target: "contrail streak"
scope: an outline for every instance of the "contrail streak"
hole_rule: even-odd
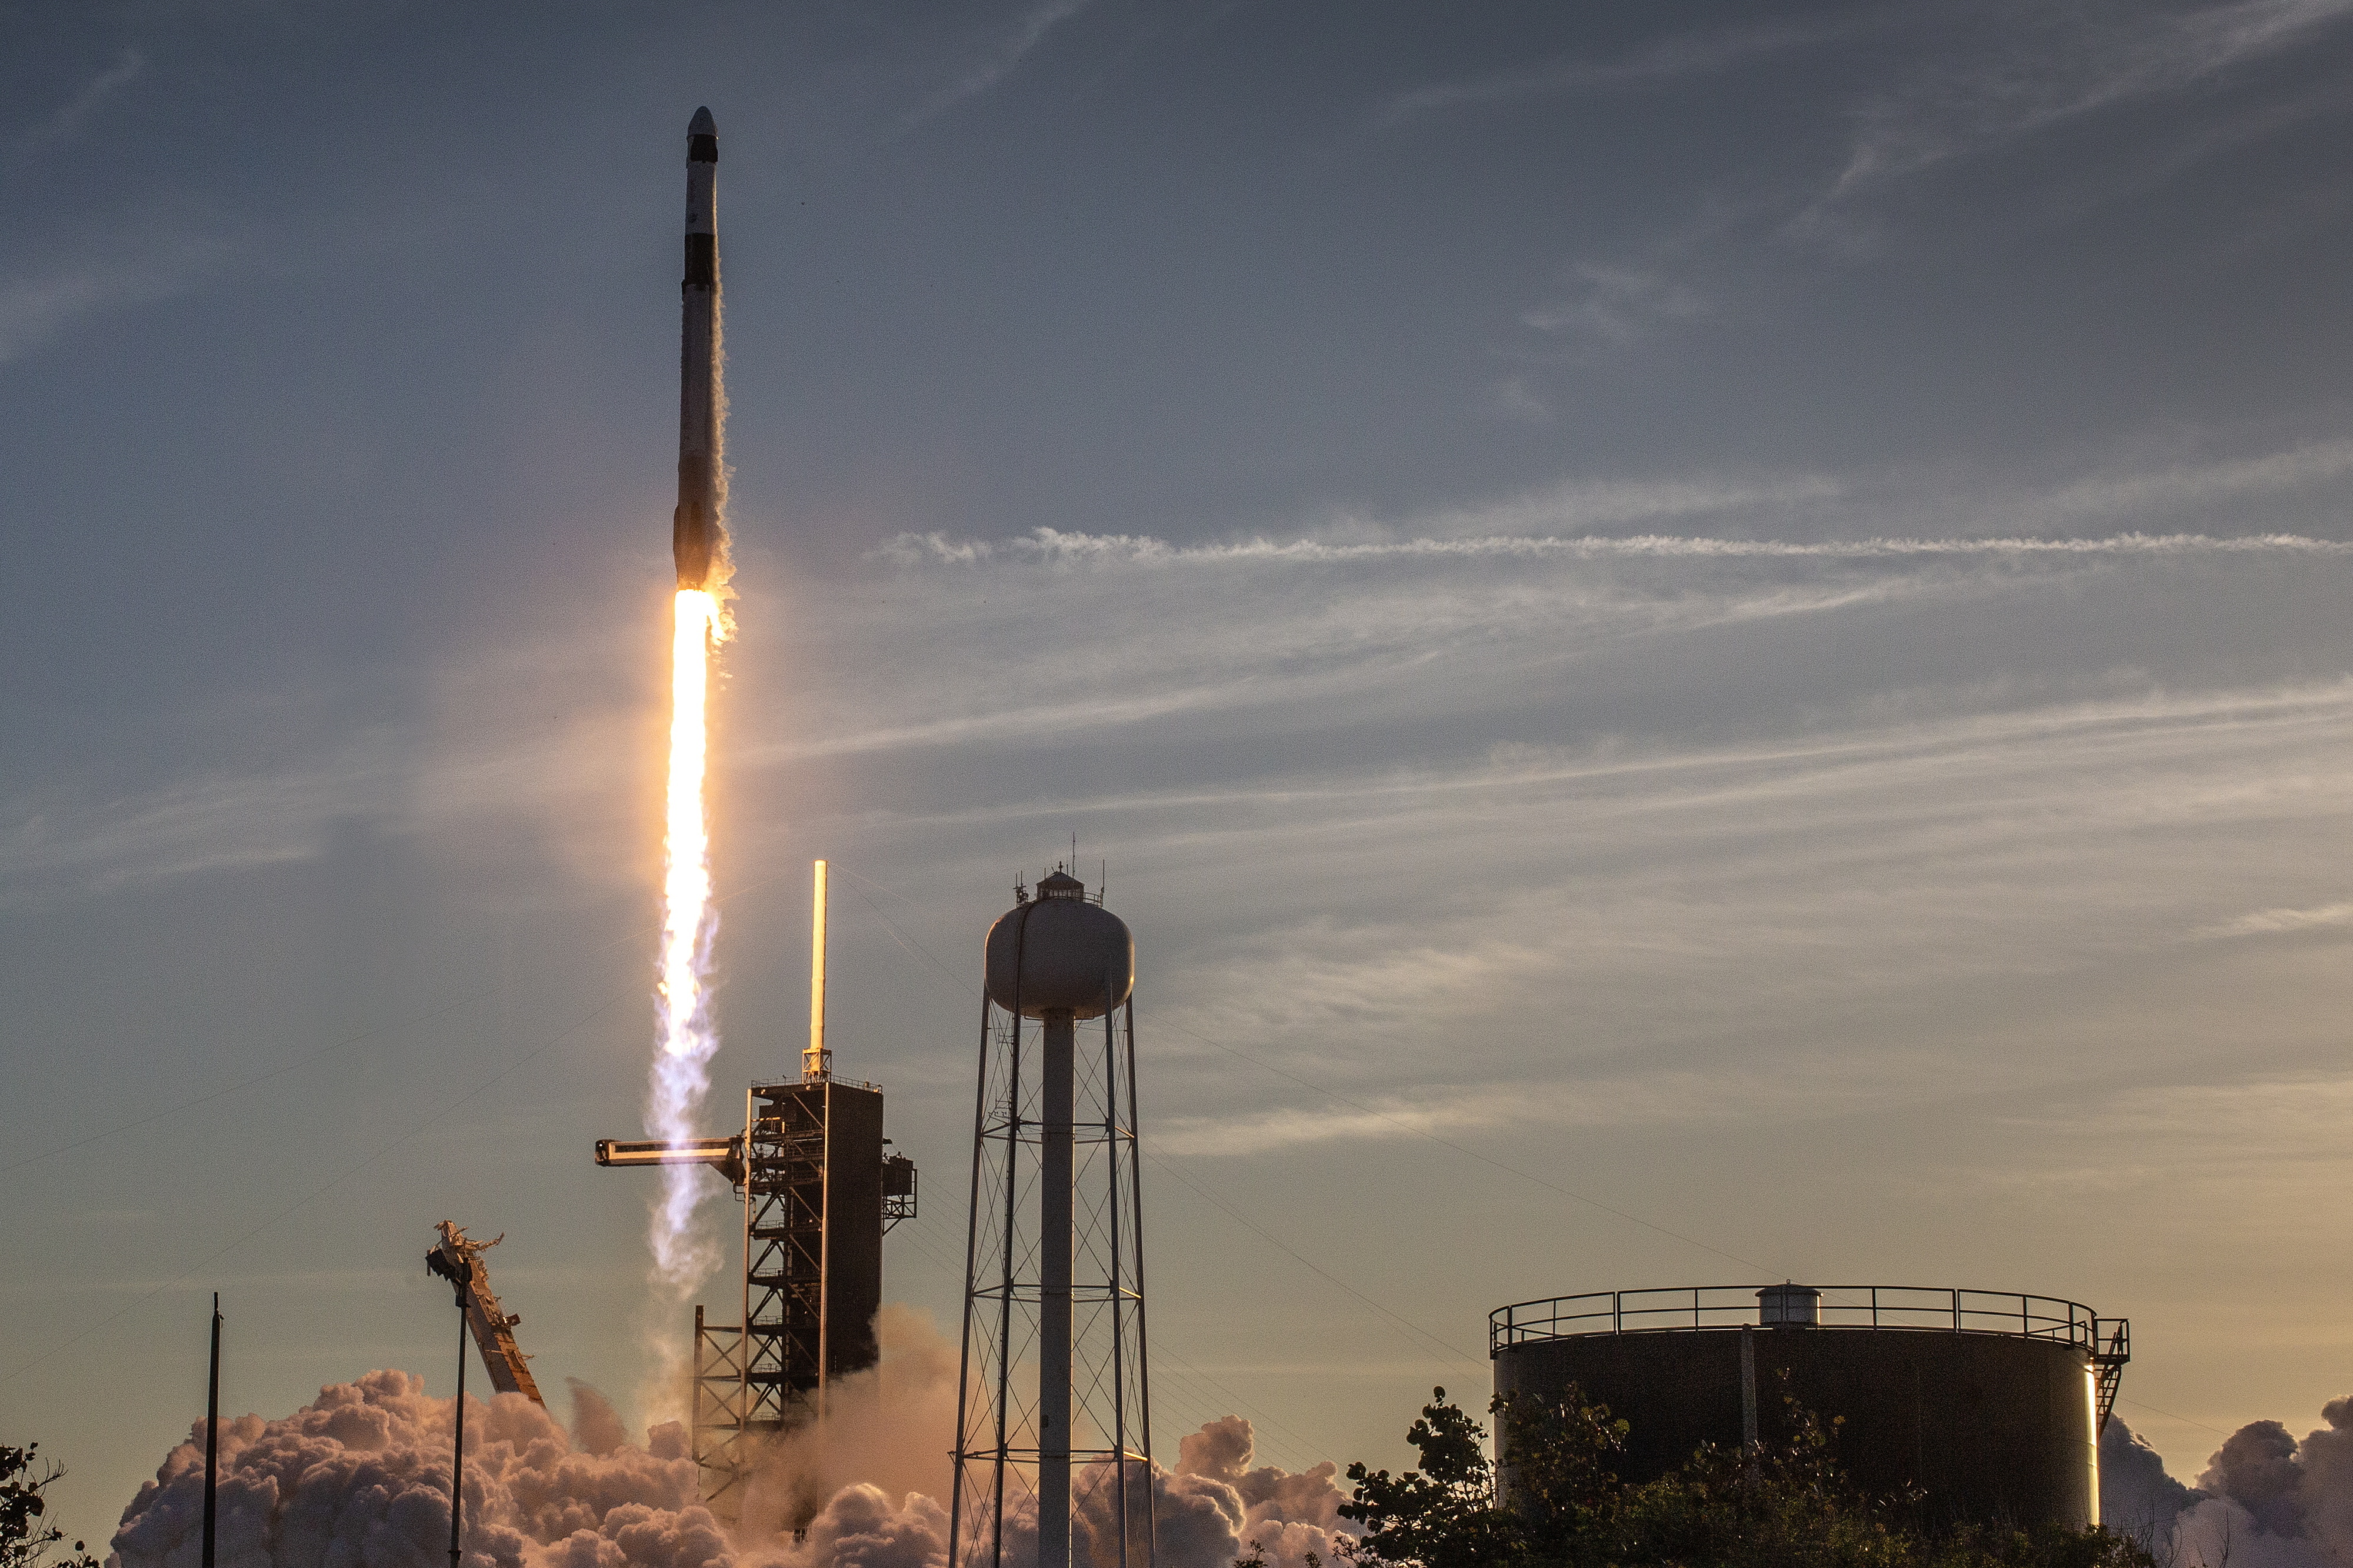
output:
[[[1409,559],[1555,558],[1574,559],[1794,559],[1862,560],[1901,558],[2035,556],[2077,557],[2269,553],[2330,555],[2353,553],[2353,543],[2288,533],[2234,535],[2126,533],[2089,538],[1970,537],[1924,538],[1874,537],[1858,540],[1810,542],[1647,534],[1623,537],[1503,535],[1350,543],[1257,539],[1227,544],[1174,545],[1148,535],[1088,534],[1041,528],[1026,536],[999,541],[957,541],[938,533],[899,535],[878,549],[878,557],[907,565],[926,561],[965,565],[1001,558],[1077,563],[1171,565],[1227,563],[1315,563]]]

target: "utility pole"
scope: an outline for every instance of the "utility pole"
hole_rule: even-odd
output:
[[[210,1347],[206,1447],[206,1466],[201,1543],[201,1568],[216,1568],[216,1462],[221,1326],[218,1294],[215,1291],[210,1323]]]
[[[457,1350],[458,1368],[453,1449],[452,1514],[448,1552],[451,1568],[459,1568],[461,1553],[460,1538],[463,1508],[462,1483],[463,1426],[468,1331],[466,1321],[467,1304],[464,1286],[459,1285],[457,1295],[459,1316]]]
[[[458,1361],[451,1501],[451,1518],[448,1553],[451,1568],[459,1568],[461,1555],[464,1403],[470,1305],[469,1293],[474,1269],[472,1258],[460,1254],[454,1256],[438,1248],[427,1253],[428,1270],[452,1282],[458,1313],[457,1340]]]

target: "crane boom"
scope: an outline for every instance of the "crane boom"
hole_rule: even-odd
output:
[[[466,1288],[467,1322],[496,1392],[523,1394],[544,1408],[544,1401],[512,1331],[521,1316],[507,1314],[490,1286],[487,1267],[480,1255],[503,1239],[503,1235],[484,1243],[467,1237],[462,1228],[445,1219],[437,1226],[441,1241],[433,1251],[448,1262],[447,1277],[470,1280]]]

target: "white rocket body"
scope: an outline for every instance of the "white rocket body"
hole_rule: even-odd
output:
[[[690,125],[682,294],[679,498],[674,518],[673,547],[680,589],[703,589],[712,586],[712,572],[722,548],[721,516],[723,500],[720,416],[723,394],[719,353],[719,282],[716,225],[716,124],[707,108],[699,110]]]

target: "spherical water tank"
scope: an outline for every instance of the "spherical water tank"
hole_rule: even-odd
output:
[[[1082,881],[1059,871],[1039,879],[1036,898],[1007,912],[990,928],[986,943],[986,982],[989,998],[999,1006],[1032,1019],[1064,1011],[1079,1021],[1101,1016],[1126,1002],[1134,984],[1134,942],[1124,922],[1085,897]]]

